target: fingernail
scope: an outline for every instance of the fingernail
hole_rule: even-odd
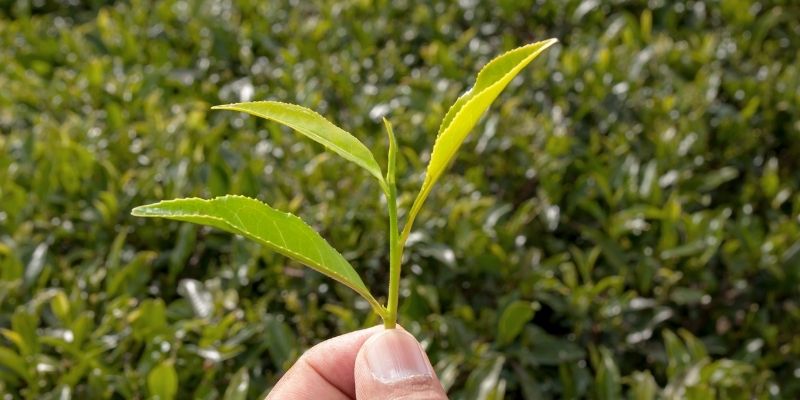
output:
[[[373,336],[365,345],[365,357],[373,376],[378,380],[384,383],[391,383],[414,377],[432,377],[431,369],[421,347],[411,334],[399,329],[390,329]]]

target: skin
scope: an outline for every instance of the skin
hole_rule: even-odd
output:
[[[306,351],[281,379],[267,396],[267,400],[282,399],[336,400],[355,399],[422,399],[441,400],[447,397],[424,351],[414,337],[401,328],[386,330],[381,326],[353,332],[327,340]]]

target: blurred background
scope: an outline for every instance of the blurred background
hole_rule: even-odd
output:
[[[425,204],[406,254],[400,322],[421,340],[453,399],[622,398],[800,398],[800,169],[800,3],[793,1],[530,0],[390,1],[211,0],[103,1],[0,1],[0,392],[3,399],[246,399],[262,397],[303,350],[328,337],[380,323],[355,293],[311,270],[232,235],[187,224],[131,218],[131,207],[168,198],[234,193],[252,196],[302,216],[348,258],[376,294],[384,297],[388,280],[385,212],[377,185],[356,167],[278,125],[241,114],[208,110],[214,104],[267,99],[297,103],[318,111],[363,140],[383,163],[388,146],[379,119],[391,119],[401,146],[399,172],[401,210],[407,210],[416,192],[441,118],[459,94],[473,84],[476,71],[495,55],[522,44],[555,36],[562,41],[524,69],[474,130],[453,166]]]

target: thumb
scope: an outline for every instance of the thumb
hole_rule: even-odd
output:
[[[447,398],[446,394],[421,346],[412,335],[401,329],[389,329],[374,335],[367,340],[361,348],[356,358],[354,374],[356,394],[356,399],[385,399],[389,400],[412,399],[443,400]]]

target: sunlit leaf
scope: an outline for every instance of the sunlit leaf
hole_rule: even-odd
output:
[[[217,110],[229,110],[245,112],[255,116],[271,120],[287,126],[328,148],[346,159],[351,161],[365,169],[378,180],[382,187],[386,186],[379,166],[369,149],[355,137],[332,123],[319,114],[307,108],[297,105],[272,101],[259,101],[215,106],[211,108]]]
[[[175,398],[178,388],[178,378],[172,361],[165,360],[150,371],[147,377],[147,384],[149,392],[151,396],[160,400],[171,400]]]
[[[371,294],[355,270],[344,257],[331,246],[312,228],[296,216],[276,210],[266,204],[254,199],[241,196],[223,196],[208,200],[195,198],[171,200],[134,208],[132,214],[136,216],[147,217],[158,217],[210,226],[249,238],[281,254],[304,264],[350,287],[362,296],[380,313],[381,307]]]
[[[520,47],[505,53],[490,61],[478,74],[475,85],[458,99],[448,111],[443,120],[435,141],[423,185],[412,206],[403,233],[403,238],[407,238],[414,220],[420,209],[434,185],[448,166],[468,134],[483,114],[502,91],[520,71],[546,49],[557,42],[557,38],[543,41]]]

